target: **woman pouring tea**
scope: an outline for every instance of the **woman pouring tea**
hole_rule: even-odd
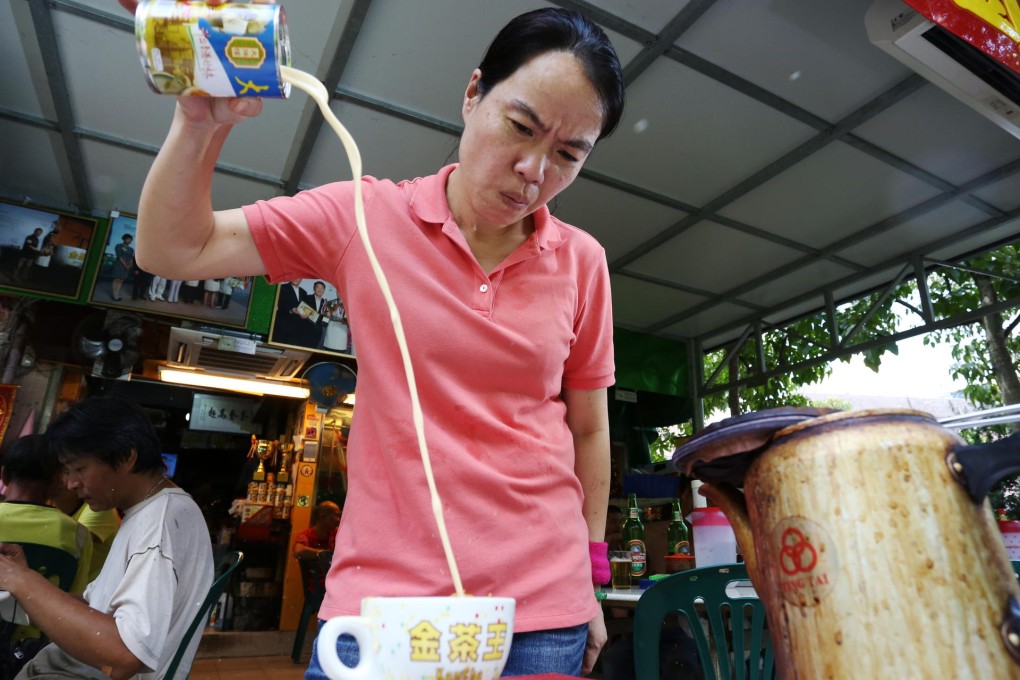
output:
[[[469,78],[462,101],[463,132],[457,162],[423,178],[400,182],[361,177],[368,231],[407,331],[407,350],[414,363],[434,477],[450,541],[468,594],[512,597],[517,601],[513,640],[504,675],[589,672],[607,636],[592,584],[608,581],[604,534],[610,469],[606,389],[614,380],[610,287],[604,250],[590,235],[553,217],[546,204],[572,183],[597,142],[615,130],[623,111],[623,80],[619,60],[603,30],[579,13],[552,8],[521,14],[502,28]],[[211,176],[230,127],[261,111],[259,100],[181,97],[167,138],[146,180],[139,209],[137,258],[141,266],[163,277],[182,280],[265,274],[271,282],[318,278],[332,283],[346,305],[359,364],[357,413],[348,440],[349,489],[320,619],[356,614],[366,596],[443,596],[451,594],[451,569],[443,555],[410,419],[411,400],[391,320],[355,223],[355,182],[339,182],[231,210],[211,210]],[[358,657],[357,644],[345,638],[338,643],[340,658],[353,666]],[[325,678],[314,653],[305,678]]]

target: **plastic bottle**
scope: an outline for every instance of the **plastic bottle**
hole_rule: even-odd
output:
[[[628,515],[621,528],[622,537],[625,548],[630,551],[632,556],[631,569],[632,582],[636,583],[646,573],[647,565],[645,531],[640,518],[640,511],[638,507],[636,494],[630,493],[628,501]]]
[[[716,507],[695,508],[693,515],[693,527],[694,541],[696,548],[695,561],[698,568],[720,564],[732,564],[736,562],[736,537],[730,524],[720,508]]]

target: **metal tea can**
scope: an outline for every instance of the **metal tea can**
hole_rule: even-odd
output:
[[[283,81],[279,66],[290,66],[291,58],[289,38],[282,6],[267,4],[232,3],[212,6],[199,2],[167,0],[141,0],[135,13],[135,31],[138,50],[147,81],[154,91],[161,94],[225,97],[255,97],[286,98],[290,92],[290,84]]]

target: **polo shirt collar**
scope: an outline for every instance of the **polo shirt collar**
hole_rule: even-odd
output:
[[[459,164],[451,164],[442,168],[434,175],[421,179],[410,202],[410,208],[420,220],[442,226],[453,219],[446,197],[446,186],[449,176]],[[535,230],[529,240],[537,245],[539,250],[555,249],[563,242],[564,238],[552,217],[547,206],[543,206],[532,214]]]

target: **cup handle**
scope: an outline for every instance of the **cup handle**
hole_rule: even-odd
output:
[[[363,617],[349,616],[342,616],[329,619],[320,630],[316,647],[319,663],[326,675],[333,680],[373,680],[371,671],[375,664],[374,655],[371,643],[372,634],[368,620]],[[352,668],[341,662],[336,651],[336,646],[339,636],[346,633],[353,636],[359,645],[359,664]]]

